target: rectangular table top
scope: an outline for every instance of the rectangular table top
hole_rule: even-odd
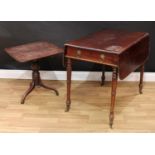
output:
[[[85,37],[75,40],[69,42],[64,45],[69,46],[70,46],[78,48],[91,50],[100,51],[111,53],[120,54],[124,51],[126,50],[137,42],[144,38],[144,37],[148,36],[148,33],[144,32],[131,32],[119,30],[103,30],[89,35]]]
[[[85,61],[94,62],[101,64],[113,66],[117,67],[119,70],[119,75],[120,79],[123,79],[142,65],[144,65],[145,61],[148,59],[149,53],[149,34],[145,32],[131,32],[119,30],[104,30],[97,32],[76,40],[70,41],[69,42],[65,44],[65,56],[69,58]],[[80,57],[79,55],[80,52]]]
[[[12,57],[17,61],[22,62],[27,62],[33,60],[35,60],[50,56],[64,52],[62,51],[64,50],[51,43],[43,41],[43,42],[40,41],[38,42],[29,43],[21,45],[8,48],[5,48],[5,51]]]

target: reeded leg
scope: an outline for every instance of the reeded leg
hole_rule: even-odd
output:
[[[102,66],[102,71],[101,82],[101,86],[103,86],[105,82],[105,66]]]
[[[66,107],[65,111],[68,112],[70,108],[71,101],[70,97],[71,93],[71,76],[72,68],[71,63],[71,59],[68,58],[67,61],[67,94]]]
[[[117,86],[118,74],[118,69],[117,68],[113,68],[112,79],[112,83],[111,98],[111,104],[110,109],[109,120],[109,124],[112,129],[114,118],[114,108],[115,104],[116,90]]]
[[[30,87],[29,88],[25,93],[22,98],[21,103],[22,104],[24,104],[25,100],[28,95],[29,94],[30,94],[35,87],[35,83],[33,81],[31,84],[30,82]]]
[[[140,68],[140,76],[139,89],[139,93],[142,94],[143,92],[142,93],[143,85],[143,80],[144,70],[144,66],[143,64]]]

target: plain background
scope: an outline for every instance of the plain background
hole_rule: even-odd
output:
[[[9,56],[4,52],[4,48],[7,47],[18,45],[31,42],[38,41],[46,40],[54,43],[59,46],[63,48],[65,42],[76,39],[80,38],[94,32],[99,31],[103,29],[118,29],[130,31],[137,31],[148,32],[150,35],[150,56],[145,66],[145,71],[150,72],[155,72],[155,51],[155,22],[151,21],[150,22],[146,21],[21,21],[3,22],[1,20],[0,25],[0,69],[30,69],[30,63],[21,63],[17,62]],[[62,64],[62,55],[58,55],[50,58],[45,58],[40,61],[41,69],[44,70],[65,70]],[[75,61],[73,64],[73,70],[80,71],[101,71],[101,65],[92,63],[79,61]],[[110,70],[111,68],[106,67],[106,70]]]

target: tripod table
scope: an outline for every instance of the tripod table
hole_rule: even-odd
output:
[[[32,63],[31,67],[32,71],[32,81],[30,84],[30,86],[23,96],[21,102],[21,104],[24,104],[25,100],[28,95],[36,86],[40,86],[44,88],[49,89],[55,92],[57,96],[58,95],[59,95],[58,91],[55,89],[48,86],[44,85],[41,79],[39,70],[40,68],[38,62],[40,59],[62,53],[63,51],[64,50],[60,48],[53,44],[46,41],[38,41],[36,42],[28,43],[12,47],[6,48],[5,49],[6,52],[13,58],[17,61],[22,63],[31,61]]]

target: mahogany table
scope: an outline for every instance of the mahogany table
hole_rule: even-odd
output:
[[[41,81],[39,70],[40,68],[38,64],[38,60],[42,58],[52,56],[63,52],[63,49],[62,49],[51,43],[47,42],[32,42],[34,43],[30,43],[13,47],[7,48],[5,48],[5,51],[13,58],[17,61],[20,62],[24,63],[25,62],[32,61],[32,63],[31,68],[33,72],[32,73],[32,81],[29,88],[25,93],[22,98],[21,103],[22,104],[24,104],[25,100],[27,96],[36,86],[40,86],[53,91],[57,94],[55,95],[59,95],[58,91],[55,89],[47,86],[43,84],[42,79]]]
[[[148,58],[149,50],[149,35],[148,33],[140,32],[131,32],[116,30],[102,30],[102,31],[92,34],[89,35],[80,39],[71,41],[65,44],[65,58],[67,58],[67,94],[66,107],[66,111],[69,111],[71,103],[71,83],[72,61],[73,59],[78,60],[91,62],[106,65],[111,66],[113,71],[112,74],[112,82],[111,97],[111,101],[109,119],[109,124],[111,128],[112,128],[114,117],[114,111],[116,92],[118,76],[122,80],[127,77],[130,73],[134,71],[138,68],[140,68],[140,74],[139,93],[141,94],[142,92],[143,82],[144,64]],[[103,71],[102,78],[102,83],[104,83],[104,73]]]

